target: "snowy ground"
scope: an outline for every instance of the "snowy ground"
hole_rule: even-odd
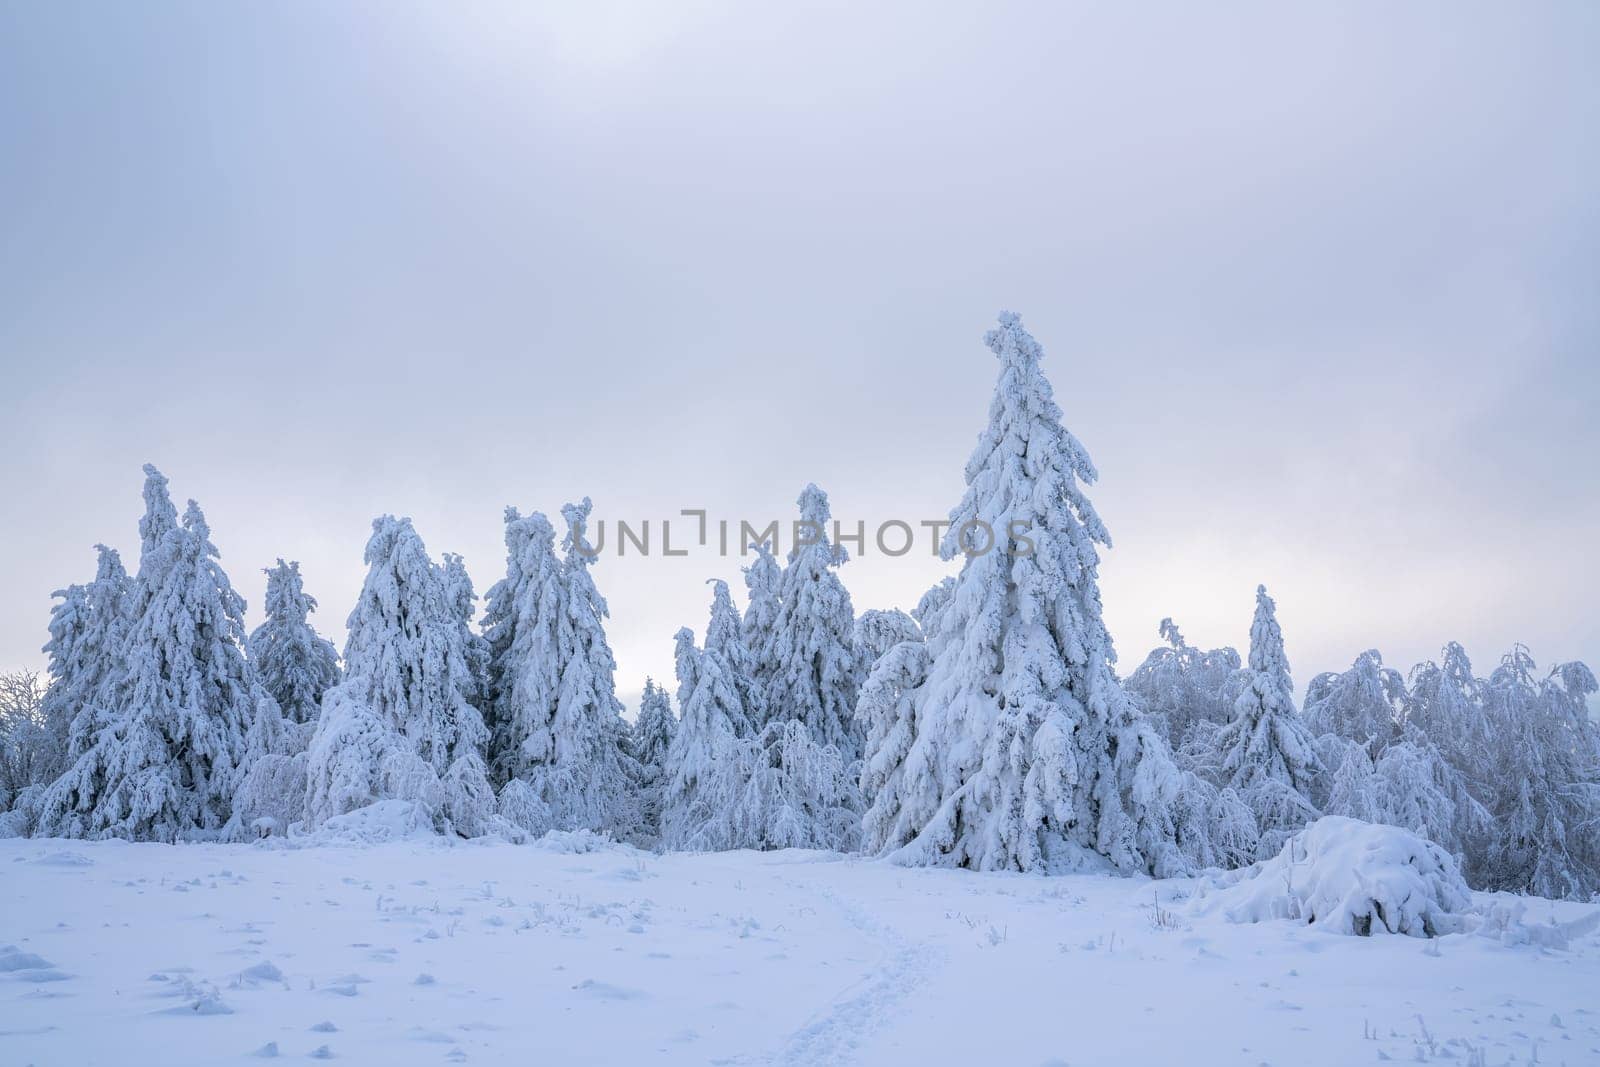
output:
[[[1600,1065],[1600,937],[1588,931],[1564,952],[1459,935],[1436,940],[1343,937],[1288,922],[1237,926],[1182,903],[1190,884],[1084,877],[1048,878],[914,870],[814,853],[653,856],[618,848],[572,854],[539,847],[432,841],[297,850],[0,840],[0,1064],[213,1064],[247,1061],[266,1046],[291,1059],[326,1056],[366,1063],[788,1063],[1349,1065],[1383,1060]],[[1575,920],[1595,909],[1533,901],[1528,918]]]

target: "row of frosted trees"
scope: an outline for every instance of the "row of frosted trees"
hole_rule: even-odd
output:
[[[1161,875],[1254,862],[1318,814],[1343,814],[1415,828],[1457,852],[1478,885],[1583,897],[1600,888],[1600,741],[1584,705],[1596,682],[1580,663],[1540,676],[1519,648],[1487,679],[1477,679],[1458,645],[1405,680],[1368,652],[1347,673],[1317,677],[1298,712],[1273,601],[1260,589],[1248,656],[1191,648],[1168,621],[1161,647],[1123,682],[1102,619],[1096,567],[1109,536],[1084,491],[1097,475],[1082,445],[1064,428],[1034,340],[1009,313],[985,339],[1000,364],[997,386],[940,553],[961,565],[911,611],[855,611],[837,572],[846,554],[828,539],[828,497],[812,485],[799,496],[800,518],[823,535],[776,560],[763,546],[745,571],[746,607],[741,615],[725,582],[713,582],[702,641],[686,628],[675,635],[676,700],[651,680],[632,725],[623,719],[585,536],[589,501],[563,508],[561,532],[542,514],[505,513],[506,575],[487,592],[482,616],[460,556],[434,561],[407,519],[379,518],[366,548],[367,578],[349,620],[343,663],[307,621],[313,606],[292,563],[269,570],[266,622],[250,635],[197,505],[178,518],[161,475],[148,467],[139,566],[132,578],[105,547],[93,582],[61,591],[50,621],[50,678],[28,765],[35,780],[10,798],[0,832],[161,840],[249,836],[320,827],[376,810],[444,833],[522,837],[585,828],[669,849],[812,847],[864,851],[906,863],[1033,871],[1111,870]]]

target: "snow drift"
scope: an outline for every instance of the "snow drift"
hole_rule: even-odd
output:
[[[1418,937],[1433,937],[1462,930],[1472,899],[1455,860],[1440,847],[1407,830],[1327,815],[1292,837],[1277,856],[1223,877],[1220,891],[1207,895],[1198,906],[1205,911],[1221,910],[1230,922],[1251,923],[1277,919],[1293,919],[1324,926],[1342,934],[1364,936],[1382,932]]]

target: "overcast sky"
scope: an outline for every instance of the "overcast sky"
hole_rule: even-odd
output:
[[[1171,614],[1195,643],[1245,645],[1257,582],[1275,595],[1298,685],[1374,646],[1402,669],[1458,638],[1484,674],[1515,640],[1543,663],[1600,656],[1600,429],[1600,6],[1592,3],[1283,5],[259,4],[0,5],[0,530],[0,667],[41,666],[51,589],[92,576],[96,540],[136,557],[142,462],[153,461],[205,509],[225,566],[259,622],[264,565],[300,559],[320,627],[341,645],[373,515],[411,515],[432,552],[461,551],[481,593],[503,572],[502,507],[546,510],[588,494],[600,518],[656,521],[696,506],[730,519],[789,518],[800,487],[816,480],[847,523],[941,518],[962,496],[962,465],[985,419],[996,363],[980,340],[1000,308],[1016,309],[1042,343],[1060,407],[1102,472],[1092,496],[1116,543],[1102,564],[1104,607],[1126,671],[1139,662]],[[671,633],[704,624],[710,575],[737,581],[739,562],[697,549],[684,559],[603,557],[594,575],[610,602],[620,690],[630,702],[648,673],[671,678]],[[858,609],[912,605],[946,569],[922,552],[888,560],[871,547],[842,571]]]

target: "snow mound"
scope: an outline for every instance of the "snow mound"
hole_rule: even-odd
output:
[[[607,834],[595,832],[589,829],[581,829],[572,831],[552,830],[531,843],[533,847],[545,851],[563,854],[579,854],[606,851],[636,851],[633,847],[616,842]]]
[[[1209,912],[1220,908],[1229,921],[1241,924],[1288,918],[1318,924],[1341,934],[1363,936],[1383,932],[1418,937],[1432,937],[1464,930],[1472,899],[1455,861],[1445,850],[1408,830],[1327,815],[1292,837],[1277,856],[1213,881],[1221,889],[1206,894],[1196,907]]]
[[[294,843],[301,846],[320,845],[374,844],[392,841],[436,838],[432,816],[426,807],[414,801],[391,799],[379,801],[327,819],[315,830],[307,834],[296,835]]]

